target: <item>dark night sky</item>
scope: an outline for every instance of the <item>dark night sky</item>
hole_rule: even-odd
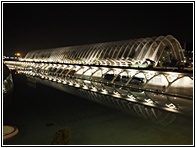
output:
[[[14,55],[15,52],[21,52],[23,55],[32,50],[78,45],[93,43],[114,41],[130,39],[133,39],[171,34],[182,43],[187,42],[193,42],[193,3],[131,3],[71,3],[28,3],[3,3],[3,15],[2,20],[3,28],[3,55]]]

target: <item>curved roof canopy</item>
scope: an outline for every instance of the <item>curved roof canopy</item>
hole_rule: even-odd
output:
[[[132,64],[139,63],[144,63],[147,61],[154,61],[155,66],[160,62],[166,62],[170,63],[175,62],[183,62],[185,59],[181,46],[177,39],[170,35],[166,35],[168,36],[163,36],[147,38],[143,38],[132,40],[119,41],[115,42],[101,43],[93,44],[78,46],[65,47],[49,49],[40,50],[32,51],[27,54],[23,60],[25,61],[54,62],[64,63],[81,64],[98,64],[109,65],[114,66],[119,64],[117,63],[123,63],[123,62]]]

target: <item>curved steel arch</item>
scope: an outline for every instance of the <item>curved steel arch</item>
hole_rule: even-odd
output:
[[[156,64],[154,65],[157,66],[157,64],[161,59],[161,57],[166,48],[169,48],[169,51],[171,51],[171,55],[175,60],[179,62],[183,62],[185,58],[180,44],[177,39],[176,39],[171,35],[166,35],[168,36],[151,37],[129,40],[119,41],[115,42],[101,43],[92,44],[79,46],[74,46],[57,48],[31,51],[25,56],[24,61],[34,61],[53,62],[66,63],[70,63],[77,64],[75,63],[90,64],[94,64],[101,60],[111,61],[115,61],[118,63],[131,59],[134,61],[141,63],[147,59],[153,60]],[[107,65],[114,66],[114,62],[106,62]],[[134,65],[134,62],[130,63]],[[104,62],[99,62],[101,64]]]
[[[166,38],[168,38],[168,39],[172,44],[172,40],[173,41],[176,43],[172,45],[176,45],[174,47],[176,52],[178,52],[176,53],[180,55],[178,55],[182,62],[183,60],[184,62],[185,57],[182,51],[178,49],[182,49],[182,48],[178,40],[171,35],[167,35]]]

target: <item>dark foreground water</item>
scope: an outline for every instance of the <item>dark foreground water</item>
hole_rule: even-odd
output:
[[[71,141],[70,145],[142,145],[146,146],[147,145],[193,145],[194,133],[193,121],[191,117],[181,116],[177,116],[174,122],[166,126],[155,123],[150,120],[145,119],[102,105],[89,100],[73,96],[64,92],[47,87],[48,86],[39,85],[35,88],[27,86],[26,77],[21,75],[14,75],[15,91],[14,89],[12,102],[7,110],[3,112],[3,125],[16,125],[19,129],[19,133],[10,139],[2,141],[4,145],[50,145],[56,131],[67,126],[71,132]]]

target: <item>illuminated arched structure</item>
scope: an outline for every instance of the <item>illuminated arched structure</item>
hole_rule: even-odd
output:
[[[83,97],[87,98],[100,103],[115,106],[115,107],[130,111],[146,118],[150,118],[157,121],[158,120],[168,123],[175,118],[172,113],[181,113],[185,114],[191,112],[193,108],[193,76],[192,69],[180,69],[180,65],[185,61],[185,58],[179,43],[173,36],[169,35],[164,37],[164,36],[114,42],[93,44],[87,45],[49,49],[33,51],[29,52],[24,58],[17,61],[4,61],[10,67],[8,68],[17,70],[19,72],[27,75],[29,79],[33,79],[33,82],[40,83]],[[156,110],[158,108],[165,111],[163,114]]]
[[[154,66],[158,66],[158,62],[172,63],[172,60],[179,63],[184,62],[185,58],[180,45],[178,41],[173,37],[173,36],[169,35],[165,37],[164,36],[148,38],[144,38],[135,40],[130,40],[114,42],[93,44],[80,46],[66,47],[51,49],[39,50],[30,52],[25,56],[24,61],[29,61],[52,62],[66,63],[79,64],[89,64],[87,65],[96,64],[114,66],[126,66],[121,61],[128,63],[130,67],[137,63],[142,64],[148,59],[155,62]]]

